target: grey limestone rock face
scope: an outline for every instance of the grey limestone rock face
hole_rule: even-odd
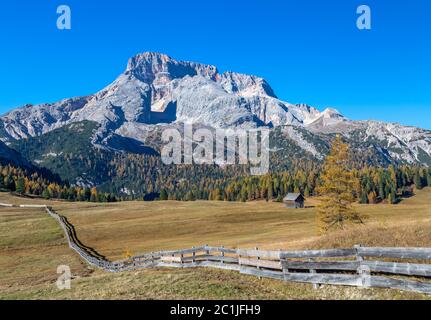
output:
[[[215,66],[185,61],[177,61],[164,54],[146,52],[129,59],[126,69],[115,81],[94,95],[63,100],[59,102],[39,105],[27,105],[9,112],[0,117],[0,140],[6,143],[13,141],[43,134],[71,123],[89,120],[101,124],[91,141],[96,145],[116,149],[119,144],[109,145],[113,135],[131,138],[144,142],[148,140],[148,135],[156,130],[170,125],[175,126],[183,122],[216,128],[227,128],[286,127],[286,136],[292,136],[300,147],[314,154],[318,158],[322,157],[313,144],[319,142],[307,141],[300,130],[305,130],[323,135],[332,135],[337,132],[356,143],[366,142],[375,145],[394,161],[431,165],[431,132],[423,129],[373,121],[351,121],[332,108],[321,111],[305,104],[293,104],[280,100],[266,81],[259,77],[231,72],[220,73]]]

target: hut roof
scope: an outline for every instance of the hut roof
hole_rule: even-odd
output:
[[[299,198],[301,197],[304,198],[301,193],[289,193],[284,197],[283,201],[295,201]]]

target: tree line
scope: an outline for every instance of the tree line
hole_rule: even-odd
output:
[[[277,172],[273,172],[263,176],[250,176],[246,166],[237,166],[222,168],[214,165],[192,166],[194,165],[166,166],[153,157],[142,158],[138,155],[128,155],[124,158],[112,160],[110,176],[112,180],[96,188],[74,186],[45,178],[42,174],[9,165],[0,166],[0,189],[38,196],[48,199],[63,199],[73,201],[109,202],[124,200],[169,200],[188,201],[201,200],[236,201],[252,201],[256,200],[279,201],[289,192],[302,193],[307,197],[317,195],[319,186],[322,182],[322,165],[311,161],[292,161],[290,168]],[[414,166],[391,166],[386,168],[364,167],[350,170],[355,179],[354,197],[361,203],[365,204],[385,201],[395,204],[401,197],[411,195],[413,185],[418,189],[431,185],[431,169]]]
[[[35,196],[42,197],[46,199],[59,199],[73,201],[107,202],[113,202],[117,201],[117,197],[110,193],[102,192],[98,192],[97,188],[89,188],[74,186],[57,182],[53,182],[45,177],[40,173],[31,171],[27,169],[19,168],[9,165],[0,165],[0,191],[6,191]]]
[[[316,167],[309,171],[299,169],[277,173],[273,173],[262,176],[243,176],[227,180],[219,179],[208,181],[204,179],[197,185],[191,185],[185,181],[178,186],[170,186],[161,190],[160,195],[160,200],[179,200],[188,201],[199,200],[248,201],[258,200],[281,201],[288,192],[301,193],[306,196],[314,196],[318,194],[318,188],[322,183],[321,167]],[[350,170],[355,181],[354,190],[354,196],[362,204],[376,203],[385,200],[393,204],[397,203],[401,197],[411,195],[413,184],[418,190],[431,185],[431,169],[427,168],[403,166],[396,167],[391,165],[387,168],[378,168],[366,167],[362,169],[356,169]]]

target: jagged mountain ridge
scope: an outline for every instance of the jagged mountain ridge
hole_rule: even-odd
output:
[[[300,124],[320,114],[319,110],[303,105],[293,105],[279,100],[267,82],[262,78],[231,72],[219,73],[217,67],[189,62],[178,62],[163,54],[144,53],[130,59],[126,69],[113,83],[94,95],[87,97],[68,99],[56,103],[33,106],[29,105],[14,110],[1,117],[9,139],[19,139],[42,134],[68,123],[88,120],[102,123],[108,130],[119,129],[125,122],[141,124],[155,124],[163,122],[184,121],[200,123],[217,127],[229,127],[236,126],[254,127],[262,125],[273,126],[292,124]]]
[[[423,129],[373,121],[352,121],[347,119],[334,109],[328,109],[322,112],[305,104],[296,105],[279,100],[270,86],[263,78],[231,72],[221,73],[213,66],[191,62],[177,61],[164,54],[154,53],[143,53],[129,59],[126,69],[114,82],[94,95],[69,99],[54,103],[35,106],[28,105],[14,110],[0,117],[0,139],[7,143],[26,138],[39,136],[72,123],[92,120],[100,125],[91,138],[94,146],[116,150],[125,150],[131,152],[135,150],[129,141],[154,145],[154,135],[167,126],[176,126],[183,122],[192,122],[198,125],[220,128],[253,128],[262,126],[282,128],[285,137],[293,141],[305,151],[313,155],[318,161],[325,157],[319,146],[335,133],[341,133],[353,145],[360,149],[367,148],[372,149],[389,163],[402,163],[431,165],[431,132]]]

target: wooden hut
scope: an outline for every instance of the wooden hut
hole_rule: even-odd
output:
[[[304,204],[305,200],[304,196],[300,193],[288,193],[283,200],[284,205],[285,203],[286,208],[298,209],[299,208],[304,208]]]

